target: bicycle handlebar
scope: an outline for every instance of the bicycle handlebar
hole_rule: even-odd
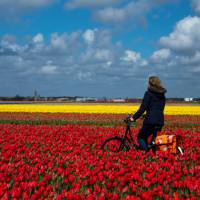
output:
[[[131,122],[130,117],[128,117],[124,119],[124,123],[129,126],[135,126],[136,122],[137,121],[132,121]]]

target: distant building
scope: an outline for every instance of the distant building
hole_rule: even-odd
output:
[[[124,99],[112,99],[112,102],[117,103],[123,103],[127,101]]]
[[[184,101],[187,102],[192,102],[193,100],[193,98],[184,98]]]
[[[77,97],[76,100],[78,102],[96,102],[97,100],[97,98],[81,97]]]
[[[67,101],[72,100],[68,97],[61,97],[56,99],[58,101]]]
[[[200,98],[194,98],[193,101],[196,102],[200,102]]]

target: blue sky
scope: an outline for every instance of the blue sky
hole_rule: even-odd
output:
[[[159,75],[168,91],[167,97],[198,97],[200,92],[199,76],[200,70],[200,0],[154,0],[150,1],[144,0],[33,0],[26,1],[21,0],[0,0],[0,96],[12,96],[17,94],[27,96],[33,95],[35,88],[41,96],[73,96],[110,97],[142,97],[147,85],[147,80],[150,75]]]

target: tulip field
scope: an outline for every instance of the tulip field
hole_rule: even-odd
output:
[[[102,151],[100,147],[104,140],[109,137],[123,134],[124,128],[122,121],[128,113],[133,113],[137,110],[138,105],[78,105],[57,106],[53,105],[44,106],[42,105],[23,105],[0,105],[0,199],[5,200],[16,200],[20,199],[25,200],[39,200],[45,199],[66,200],[138,200],[142,199],[147,200],[155,199],[160,200],[177,200],[181,199],[196,200],[200,199],[200,105],[167,105],[165,112],[165,125],[159,134],[174,134],[181,137],[181,143],[184,153],[175,155],[164,152],[158,152],[154,154],[150,151],[147,153],[137,150],[132,150],[115,153]],[[137,144],[137,135],[142,123],[142,118],[137,123],[136,127],[132,127],[132,135]]]

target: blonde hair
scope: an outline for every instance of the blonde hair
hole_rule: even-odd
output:
[[[160,79],[158,76],[150,76],[149,79],[149,88],[153,88],[151,87],[159,89],[164,89],[164,88]]]

